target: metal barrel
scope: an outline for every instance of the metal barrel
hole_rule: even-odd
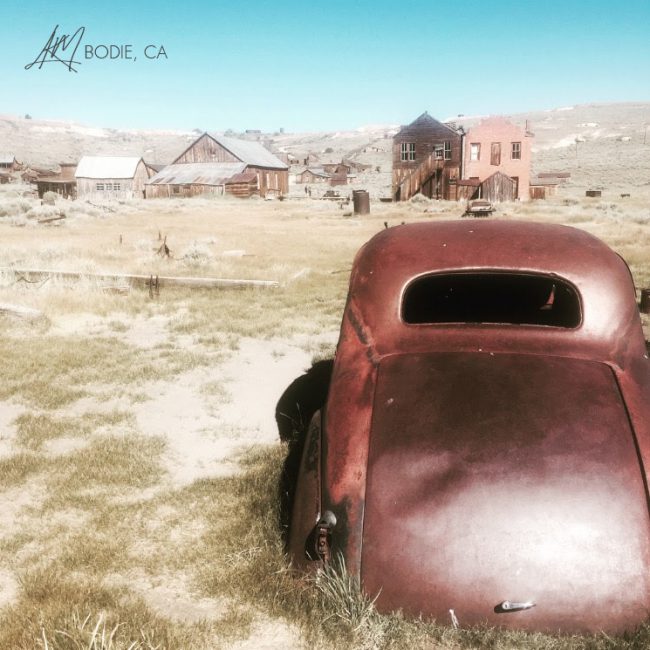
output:
[[[368,191],[364,190],[353,190],[353,202],[354,214],[369,214],[370,210],[369,195]]]

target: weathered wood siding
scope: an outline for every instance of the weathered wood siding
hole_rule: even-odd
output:
[[[423,115],[409,125],[401,129],[393,139],[393,196],[395,200],[406,200],[414,193],[420,192],[431,198],[450,199],[450,180],[460,178],[462,140],[460,134],[427,115]],[[402,160],[402,143],[415,146],[414,160]],[[441,146],[443,154],[441,159],[435,158],[435,149]],[[411,188],[404,191],[399,187],[404,184]],[[445,160],[445,148],[449,152]]]
[[[145,185],[146,198],[188,198],[203,194],[216,195],[222,195],[224,192],[224,185],[218,185],[211,186],[203,184],[155,184],[155,185]]]
[[[288,175],[288,170],[284,170],[272,169],[261,167],[248,166],[245,171],[251,171],[257,173],[257,186],[259,190],[260,196],[265,197],[269,194],[278,195],[284,195],[288,193],[289,186]]]
[[[514,201],[517,197],[517,193],[516,182],[508,176],[500,172],[496,172],[480,184],[480,198],[491,202]]]
[[[207,134],[204,134],[176,159],[175,159],[172,164],[181,163],[223,162],[240,162],[239,160]]]
[[[224,187],[227,194],[241,198],[248,198],[258,193],[256,180],[245,182],[229,183]]]

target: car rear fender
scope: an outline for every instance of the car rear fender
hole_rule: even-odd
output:
[[[321,410],[315,412],[310,422],[303,450],[292,511],[289,541],[289,551],[295,567],[304,569],[313,564],[313,539],[314,529],[321,515]]]

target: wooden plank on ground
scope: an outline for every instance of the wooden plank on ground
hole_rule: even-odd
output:
[[[153,275],[126,274],[110,273],[103,274],[35,269],[0,268],[0,273],[13,273],[17,276],[21,276],[31,281],[48,278],[57,278],[65,280],[79,281],[89,279],[105,282],[117,283],[122,282],[128,283],[132,286],[139,286],[148,288]],[[274,288],[279,286],[279,282],[268,280],[228,279],[197,277],[180,277],[158,276],[159,286],[178,286],[192,288],[236,289],[253,287],[268,288]]]

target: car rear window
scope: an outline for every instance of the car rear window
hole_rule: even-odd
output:
[[[581,321],[581,309],[578,293],[569,283],[554,276],[509,272],[457,272],[419,277],[408,285],[404,293],[402,305],[402,320],[409,324],[466,323],[522,324],[569,328],[578,327]]]

